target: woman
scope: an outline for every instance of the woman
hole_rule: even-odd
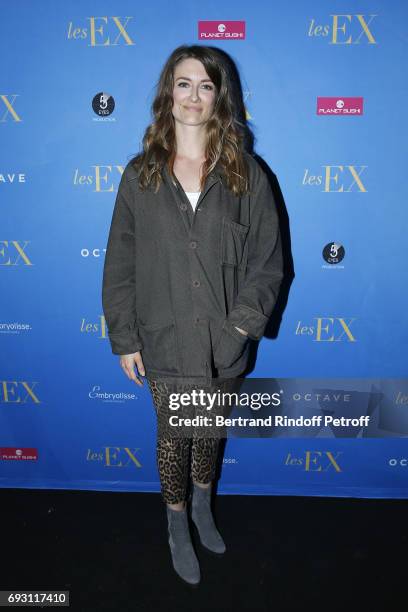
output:
[[[244,150],[244,126],[236,119],[232,94],[233,85],[221,54],[214,47],[180,46],[169,57],[160,76],[156,97],[152,106],[154,120],[145,133],[142,152],[127,164],[121,178],[112,218],[104,266],[102,301],[112,352],[120,356],[120,364],[127,376],[140,386],[146,375],[158,420],[157,459],[162,496],[166,504],[170,550],[174,569],[185,582],[196,586],[200,580],[200,569],[190,537],[186,498],[190,468],[192,477],[191,516],[204,547],[221,555],[226,549],[212,516],[210,502],[219,442],[218,432],[195,429],[181,432],[169,424],[169,416],[175,412],[169,408],[170,394],[197,390],[229,392],[237,388],[237,382],[247,366],[250,344],[261,338],[276,301],[283,274],[280,231],[274,198],[265,173],[253,157]],[[193,414],[209,413],[203,400]],[[183,416],[192,414],[191,406],[184,409]]]

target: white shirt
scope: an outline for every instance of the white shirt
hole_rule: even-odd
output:
[[[192,205],[193,209],[195,210],[197,203],[198,200],[201,192],[185,192]]]

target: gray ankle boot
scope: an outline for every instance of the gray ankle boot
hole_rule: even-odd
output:
[[[175,510],[166,505],[168,522],[169,544],[172,557],[173,566],[178,575],[185,581],[192,585],[197,585],[200,581],[200,569],[198,561],[192,545],[189,529],[187,511],[186,507],[182,510]]]
[[[211,510],[211,497],[212,483],[206,488],[200,487],[193,483],[193,489],[191,497],[191,517],[198,530],[201,542],[206,548],[212,552],[219,554],[223,554],[226,550],[225,544],[215,524]]]

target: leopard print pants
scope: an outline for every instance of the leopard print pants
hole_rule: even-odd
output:
[[[238,378],[216,379],[218,383],[207,386],[200,386],[184,383],[170,383],[163,378],[154,380],[147,378],[148,383],[156,413],[158,427],[156,453],[157,466],[159,473],[162,499],[165,503],[174,504],[184,501],[186,497],[190,470],[193,481],[207,483],[214,479],[220,439],[222,434],[213,430],[205,431],[199,427],[195,428],[188,434],[182,429],[180,433],[174,432],[175,428],[169,426],[168,418],[170,414],[175,414],[169,409],[170,393],[188,393],[195,389],[203,389],[208,392],[219,390],[223,392],[234,392],[237,387]],[[205,404],[198,408],[194,408],[194,414],[183,409],[183,416],[195,416],[199,414],[205,414]]]

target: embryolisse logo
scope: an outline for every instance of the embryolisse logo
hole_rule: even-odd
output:
[[[0,240],[0,269],[3,267],[22,266],[20,265],[29,266],[34,266],[27,253],[28,245],[30,241],[4,240]]]
[[[28,331],[32,329],[31,324],[25,323],[12,322],[6,323],[0,322],[0,334],[12,334],[14,335],[24,331]]]
[[[94,165],[91,172],[87,172],[78,168],[75,169],[73,179],[73,183],[75,186],[86,187],[93,187],[93,191],[100,193],[107,192],[111,193],[116,191],[125,167],[122,165]]]
[[[134,17],[101,16],[86,17],[87,23],[87,27],[83,27],[82,24],[75,24],[71,20],[68,25],[67,38],[71,40],[87,40],[88,46],[97,47],[95,46],[108,47],[121,45],[133,45],[135,44],[131,38],[127,29],[129,22]]]
[[[245,21],[198,21],[198,39],[208,39],[241,40],[245,39]]]
[[[325,245],[323,249],[322,256],[326,262],[332,265],[340,263],[343,259],[345,255],[345,251],[344,247],[340,244],[335,242],[332,242]]]
[[[240,462],[239,461],[236,457],[224,457],[222,460],[223,465],[224,464],[231,465],[236,465]]]
[[[312,317],[316,320],[316,324],[306,324],[302,321],[299,320],[294,335],[311,336],[313,341],[320,342],[357,342],[357,340],[350,329],[356,318],[347,319],[340,317]]]
[[[367,166],[342,165],[322,165],[323,172],[317,173],[309,168],[305,169],[302,184],[308,186],[322,186],[321,192],[332,193],[355,192],[362,193],[366,193],[367,189],[362,180],[362,175]]]
[[[134,393],[114,392],[103,391],[99,385],[94,385],[88,395],[89,398],[111,403],[114,402],[123,403],[128,400],[133,400],[138,398]]]
[[[0,93],[0,122],[21,122],[22,120],[21,116],[17,112],[15,108],[15,101],[19,94],[10,94]]]
[[[362,14],[331,14],[327,19],[328,23],[320,23],[315,18],[311,18],[308,33],[308,37],[321,38],[327,38],[329,43],[335,45],[368,44],[377,44],[372,32],[372,28],[368,27],[377,15],[371,14],[367,16]]]
[[[130,467],[141,468],[142,466],[139,455],[140,448],[135,448],[110,446],[106,446],[97,450],[87,449],[86,461],[101,463],[104,467],[111,468],[126,468]]]
[[[92,101],[92,106],[94,113],[99,117],[93,119],[96,121],[115,121],[115,119],[109,116],[113,113],[115,106],[115,102],[113,96],[104,92],[100,92],[95,95]]]

